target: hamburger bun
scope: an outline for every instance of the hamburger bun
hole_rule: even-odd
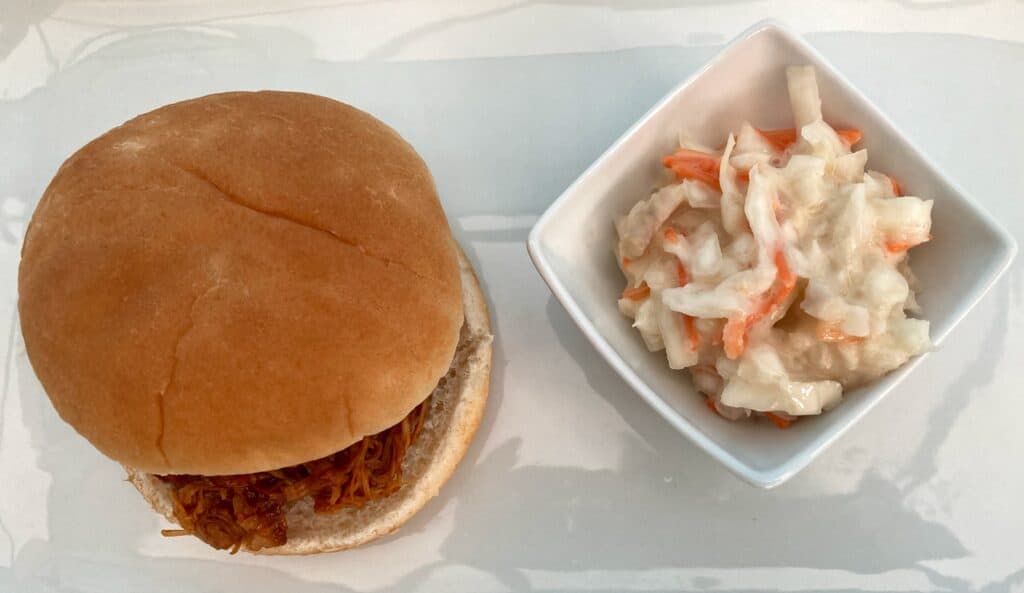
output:
[[[136,118],[90,142],[65,162],[45,192],[27,230],[19,273],[19,308],[28,357],[60,416],[107,456],[145,473],[222,475],[266,471],[326,456],[396,423],[427,397],[450,368],[463,324],[463,293],[458,252],[425,162],[395,131],[363,111],[323,97],[283,92],[217,94],[169,105]]]
[[[402,465],[403,485],[397,492],[387,497],[374,500],[359,508],[351,507],[332,514],[316,514],[307,498],[287,510],[288,542],[281,546],[261,549],[259,554],[290,555],[337,551],[355,547],[395,531],[437,494],[465,453],[482,418],[487,398],[491,363],[491,337],[486,303],[470,264],[460,252],[465,322],[451,367],[433,391],[423,429],[407,453]],[[152,475],[126,467],[130,481],[160,514],[175,523],[169,486]]]

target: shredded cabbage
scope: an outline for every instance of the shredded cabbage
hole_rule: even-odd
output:
[[[790,130],[761,130],[747,122],[727,137],[721,152],[689,140],[665,162],[677,174],[677,181],[653,193],[615,222],[619,240],[615,247],[628,287],[618,304],[652,351],[664,350],[671,369],[689,369],[695,384],[719,414],[733,419],[761,414],[784,426],[795,417],[821,413],[840,402],[843,390],[883,376],[930,347],[927,321],[906,316],[919,311],[907,250],[931,239],[931,200],[902,195],[900,186],[885,174],[868,169],[868,150],[851,150],[862,134],[856,130],[837,130],[824,121],[813,67],[788,67],[787,80],[795,126]]]

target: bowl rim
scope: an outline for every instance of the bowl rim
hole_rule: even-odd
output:
[[[905,150],[913,153],[928,174],[952,190],[996,237],[1003,249],[994,271],[987,280],[966,293],[943,328],[931,336],[933,345],[938,347],[1007,270],[1016,256],[1018,248],[1015,238],[979,203],[935,166],[907,137],[904,133],[833,65],[800,35],[776,19],[769,18],[757,22],[731,40],[701,67],[671,89],[623,133],[558,196],[537,220],[530,231],[526,244],[530,258],[541,277],[581,331],[609,365],[661,416],[678,431],[736,475],[752,485],[767,489],[781,485],[807,466],[866,415],[927,356],[927,352],[912,359],[895,371],[901,375],[881,388],[871,400],[846,421],[825,431],[783,462],[769,469],[758,469],[742,461],[728,449],[712,439],[669,405],[617,352],[585,313],[554,270],[544,251],[542,243],[545,232],[559,211],[574,198],[580,185],[619,151],[620,147],[685,89],[732,54],[747,40],[764,31],[774,31],[817,64],[825,67],[836,80],[842,93],[850,95],[868,109],[872,117],[894,132]]]

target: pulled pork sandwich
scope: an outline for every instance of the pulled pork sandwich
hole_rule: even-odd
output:
[[[415,151],[393,130],[366,113],[330,99],[296,92],[223,93],[169,105],[138,117],[92,141],[65,162],[45,192],[27,231],[19,274],[19,308],[28,357],[59,414],[98,449],[127,468],[130,480],[155,509],[180,525],[165,535],[192,534],[216,548],[278,554],[302,554],[350,548],[394,531],[436,494],[465,452],[481,418],[488,390],[491,350],[487,307],[470,265],[450,234],[430,173]]]

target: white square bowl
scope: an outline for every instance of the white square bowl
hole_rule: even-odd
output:
[[[816,68],[825,119],[836,127],[856,127],[863,131],[870,167],[895,176],[907,194],[934,199],[933,227],[934,241],[913,250],[913,268],[920,281],[919,300],[931,325],[931,338],[937,346],[1004,272],[1017,252],[1014,238],[986,212],[942,174],[896,130],[893,124],[804,40],[776,22],[760,22],[734,40],[708,64],[668,94],[622,136],[561,195],[540,218],[529,235],[528,248],[536,268],[579,327],[613,368],[670,424],[744,480],[763,488],[775,487],[793,476],[869,411],[920,362],[921,356],[869,385],[846,392],[841,405],[821,416],[800,421],[785,432],[764,423],[728,422],[709,411],[685,374],[669,369],[662,353],[648,353],[636,331],[615,306],[624,282],[613,257],[613,219],[650,194],[661,174],[661,157],[675,149],[681,131],[697,141],[714,146],[745,120],[767,129],[792,126],[784,70],[787,65],[812,64]]]

